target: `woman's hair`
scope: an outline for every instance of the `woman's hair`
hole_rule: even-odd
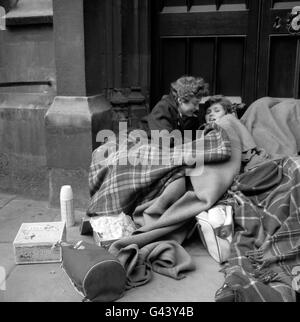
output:
[[[232,103],[229,99],[222,95],[214,95],[216,96],[211,96],[205,103],[205,110],[206,110],[211,106],[215,104],[220,104],[224,109],[226,113],[232,113],[234,112]]]
[[[200,77],[187,76],[183,76],[171,84],[171,92],[176,100],[180,98],[185,104],[195,97],[199,99],[200,99],[204,96],[208,95],[209,91],[208,92],[209,84],[205,83],[204,79]]]

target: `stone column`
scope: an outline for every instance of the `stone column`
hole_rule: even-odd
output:
[[[101,129],[112,129],[111,107],[104,95],[106,86],[105,35],[105,7],[106,1],[101,0],[53,0],[54,18],[53,16],[57,86],[57,96],[48,111],[45,118],[46,130],[46,136],[47,164],[49,171],[50,194],[49,198],[50,206],[58,206],[60,189],[62,185],[72,185],[76,207],[85,209],[89,201],[88,178],[88,173],[92,152],[97,147],[96,136]]]

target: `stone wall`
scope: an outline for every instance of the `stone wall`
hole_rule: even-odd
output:
[[[37,94],[2,93],[0,96],[0,188],[2,191],[25,195],[40,199],[47,199],[49,192],[48,174],[46,164],[46,150],[44,120],[45,115],[53,100],[53,96]]]
[[[52,19],[52,1],[46,0],[19,0],[18,5],[6,14],[6,30],[0,30],[0,92],[31,93],[47,93],[56,94],[56,76],[54,50]]]
[[[6,16],[6,29],[0,31],[0,187],[1,191],[25,195],[40,199],[48,199],[49,191],[49,184],[46,157],[45,129],[44,122],[45,114],[51,105],[56,94],[56,77],[52,19],[53,12],[52,7],[52,0],[19,0],[16,6],[9,11]]]

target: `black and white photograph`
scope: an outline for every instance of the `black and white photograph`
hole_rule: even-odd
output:
[[[199,302],[300,302],[300,1],[266,0],[0,0],[0,302],[102,302],[100,315],[105,318],[200,318]]]

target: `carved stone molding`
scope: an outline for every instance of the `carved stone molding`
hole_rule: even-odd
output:
[[[6,12],[6,13],[10,11],[10,10],[16,6],[19,1],[20,0],[0,0],[0,6],[4,7],[4,8]]]

